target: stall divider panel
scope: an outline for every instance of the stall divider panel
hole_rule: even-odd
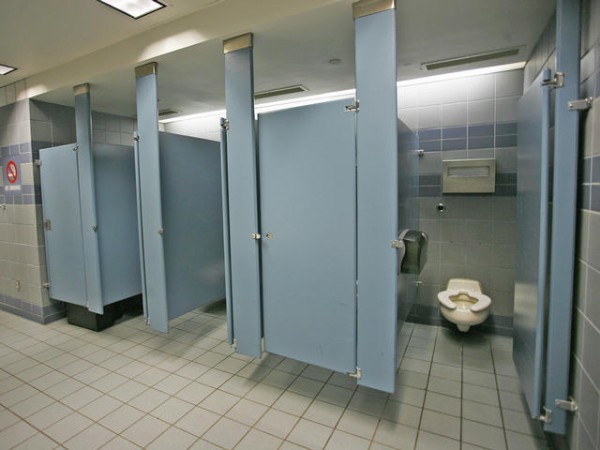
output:
[[[261,242],[261,261],[264,340],[265,350],[340,372],[354,373],[356,366],[356,244],[355,116],[344,109],[351,100],[342,100],[258,115]]]
[[[160,183],[162,191],[162,209],[165,231],[163,236],[166,277],[168,319],[172,319],[201,306],[223,299],[225,295],[224,270],[220,157],[218,142],[163,132],[159,132],[160,156]]]
[[[93,144],[96,192],[96,206],[98,222],[98,235],[103,301],[104,306],[141,294],[140,262],[138,253],[139,245],[139,236],[137,232],[137,209],[134,152],[132,146],[99,144]]]
[[[159,137],[158,126],[157,70],[155,62],[136,68],[136,88],[138,139],[138,160],[139,166],[137,170],[140,197],[139,198],[141,214],[143,255],[139,255],[145,276],[145,290],[148,325],[157,331],[168,332],[168,319],[165,259],[163,238],[162,199],[160,177]]]
[[[544,424],[545,431],[560,434],[566,434],[567,410],[556,406],[557,401],[568,401],[569,378],[571,349],[571,335],[576,234],[577,179],[578,159],[579,113],[569,109],[569,102],[579,99],[581,19],[581,0],[557,0],[556,71],[565,74],[563,87],[556,90],[555,107],[554,164],[552,203],[552,224],[550,258],[550,295],[548,309],[548,330],[546,380],[545,390],[546,406],[553,411],[552,420]]]
[[[75,99],[75,116],[78,153],[80,204],[82,228],[85,278],[87,294],[87,301],[86,305],[89,311],[100,314],[104,312],[103,304],[102,283],[100,264],[100,253],[98,241],[98,226],[96,204],[94,158],[92,152],[92,124],[90,92],[88,83],[74,87]]]
[[[235,275],[231,281],[232,310],[227,312],[233,316],[233,332],[236,352],[255,357],[260,357],[262,353],[262,338],[259,233],[256,137],[254,110],[253,43],[251,34],[247,34],[224,41],[226,100],[228,126],[227,137],[228,155],[227,162],[229,206],[230,257],[231,271]]]
[[[43,201],[42,205],[45,222],[44,232],[45,236],[47,265],[50,284],[50,289],[49,293],[51,298],[82,306],[87,304],[87,293],[85,281],[85,270],[80,208],[79,187],[79,178],[77,164],[78,153],[75,151],[76,143],[40,150],[41,172],[41,184],[43,195]]]
[[[221,134],[221,175],[222,197],[223,231],[224,262],[225,268],[225,290],[227,317],[227,333],[229,345],[233,345],[234,340],[233,319],[233,309],[231,293],[230,237],[229,230],[230,226],[229,221],[228,181],[227,162],[227,122],[225,118],[220,118]]]
[[[357,103],[357,224],[358,292],[357,333],[357,367],[360,371],[359,384],[393,393],[395,386],[397,318],[397,286],[398,266],[396,250],[391,246],[391,241],[398,238],[398,165],[396,58],[395,5],[393,0],[374,1],[361,1],[354,4],[355,22],[355,46]]]
[[[550,79],[550,71],[546,70],[534,81],[518,102],[518,143],[517,214],[517,260],[515,290],[513,356],[525,396],[532,416],[542,415],[544,382],[543,375],[545,357],[547,292],[549,195],[550,131],[550,85],[542,87],[542,81]]]

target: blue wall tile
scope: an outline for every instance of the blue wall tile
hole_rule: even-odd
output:
[[[515,147],[517,146],[517,135],[506,135],[504,136],[496,136],[495,146],[498,148]]]
[[[447,140],[443,140],[442,143],[442,149],[446,151],[458,150],[462,150],[467,148],[467,143],[466,139],[451,139]]]
[[[461,127],[450,127],[442,129],[442,137],[445,141],[445,139],[465,139],[467,135],[467,129],[466,125]]]
[[[488,137],[472,137],[474,138],[469,137],[468,142],[468,149],[487,148],[494,148],[494,139],[493,135]]]

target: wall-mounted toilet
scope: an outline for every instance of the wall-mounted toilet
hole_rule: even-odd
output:
[[[460,331],[464,332],[468,331],[471,326],[479,324],[486,320],[489,315],[492,303],[490,298],[482,293],[481,284],[475,280],[454,278],[449,280],[446,290],[438,293],[438,298],[442,315],[451,322],[455,323]]]

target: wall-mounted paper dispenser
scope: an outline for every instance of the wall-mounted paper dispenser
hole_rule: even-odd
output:
[[[489,159],[447,160],[443,161],[442,189],[444,193],[495,193],[495,182],[496,162],[494,158]]]
[[[428,237],[426,233],[415,230],[406,229],[400,233],[397,240],[392,241],[392,246],[399,250],[399,256],[400,272],[410,274],[420,274],[427,260],[427,255]]]

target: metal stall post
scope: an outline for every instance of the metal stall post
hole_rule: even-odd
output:
[[[397,254],[390,242],[396,239],[398,228],[397,106],[396,65],[395,0],[362,0],[354,4],[357,102],[357,255],[358,293],[357,316],[357,372],[359,384],[391,392],[395,388],[397,309],[396,297],[397,275]]]
[[[557,72],[557,83],[562,86],[556,89],[555,106],[554,167],[552,199],[552,221],[548,329],[545,401],[547,409],[551,411],[551,415],[543,426],[546,431],[564,435],[566,429],[566,414],[571,405],[568,399],[570,360],[571,326],[573,295],[576,213],[579,116],[576,107],[572,107],[572,103],[579,98],[580,62],[581,7],[580,0],[558,0],[557,7],[556,64]]]
[[[85,306],[92,312],[99,314],[104,313],[102,294],[99,248],[97,232],[97,220],[95,194],[94,161],[92,153],[92,125],[90,91],[89,83],[74,86],[76,132],[77,146],[76,146],[78,165],[81,216],[84,262],[85,280],[87,295],[87,302]]]
[[[253,58],[253,35],[249,33],[224,41],[227,123],[227,160],[229,219],[230,257],[232,310],[228,310],[228,315],[233,315],[233,335],[236,351],[250,356],[259,357],[262,352],[261,294],[260,283],[260,256],[259,241],[261,237],[259,231],[254,101]]]
[[[149,326],[157,331],[168,332],[168,322],[166,280],[164,257],[162,209],[159,146],[158,113],[157,82],[157,63],[151,63],[135,68],[136,80],[137,118],[138,133],[136,137],[136,160],[138,164],[136,171],[138,178],[138,201],[141,227],[140,232],[140,240],[142,273],[146,276],[143,281],[145,309]]]

